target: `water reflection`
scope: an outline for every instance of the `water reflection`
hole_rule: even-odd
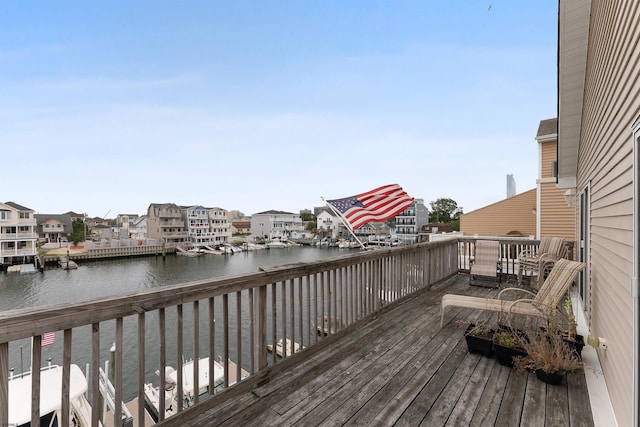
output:
[[[87,301],[118,295],[124,295],[168,285],[259,271],[259,267],[270,267],[301,262],[308,262],[347,253],[343,250],[321,248],[300,247],[287,249],[255,251],[226,256],[210,255],[195,258],[178,256],[134,258],[81,263],[77,270],[47,269],[44,273],[28,274],[0,274],[0,311],[54,304]],[[123,368],[125,373],[123,385],[126,395],[131,396],[135,393],[137,374],[137,323],[134,317],[124,318],[124,346],[127,350]],[[157,381],[154,372],[159,364],[158,312],[149,312],[146,317],[146,370],[145,375],[148,381]],[[73,329],[73,362],[83,368],[91,360],[91,326]],[[10,366],[16,373],[29,370],[31,340],[22,340],[10,344],[9,352]],[[177,367],[176,354],[176,340],[172,333],[177,321],[175,306],[166,310],[167,340],[167,362]],[[100,336],[101,360],[108,360],[110,348],[115,339],[115,321],[100,323]],[[193,354],[193,304],[186,304],[183,310],[185,354]],[[53,345],[43,348],[42,356],[43,364],[50,358],[55,365],[62,362],[63,334],[60,330]],[[203,325],[209,321],[206,302],[201,302],[200,307],[200,354],[208,354],[207,328]],[[249,361],[248,331],[244,322],[242,332],[243,340],[242,359],[234,354],[230,355],[236,360]],[[216,358],[222,354],[222,337],[216,337]],[[222,310],[216,300],[216,321],[220,321]],[[235,307],[235,295],[230,295],[230,308]],[[233,337],[235,325],[231,325],[230,333]]]

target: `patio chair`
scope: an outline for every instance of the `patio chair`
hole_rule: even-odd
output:
[[[518,256],[518,272],[517,277],[518,281],[518,285],[522,285],[522,277],[524,272],[529,272],[531,276],[537,276],[536,281],[531,285],[536,288],[539,288],[545,277],[551,269],[556,260],[567,257],[567,249],[564,243],[564,238],[560,237],[545,237],[541,238],[537,251],[527,250],[522,250]]]
[[[506,288],[501,291],[496,299],[453,294],[446,294],[442,297],[441,310],[441,328],[444,323],[444,313],[446,308],[453,306],[486,310],[497,312],[510,316],[521,315],[544,318],[548,315],[554,315],[560,303],[578,274],[584,267],[585,263],[564,259],[558,259],[537,293],[532,292],[519,288]],[[507,292],[522,293],[528,297],[514,300],[504,299]]]
[[[498,283],[501,283],[501,274],[500,245],[498,241],[478,240],[475,244],[475,253],[470,270],[469,284],[476,286],[498,287],[485,280],[480,280],[483,278],[498,278]]]

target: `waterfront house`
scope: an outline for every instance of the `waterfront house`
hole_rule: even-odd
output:
[[[251,221],[249,220],[233,220],[232,219],[231,224],[232,235],[239,234],[243,234],[243,235],[252,233],[251,232]]]
[[[406,244],[409,244],[417,242],[421,227],[429,222],[428,209],[425,205],[423,199],[414,199],[413,203],[405,210],[395,217],[395,233],[398,240]]]
[[[227,217],[227,211],[220,208],[207,208],[200,206],[185,206],[180,208],[182,209],[182,219],[185,225],[188,235],[189,246],[194,247],[210,246],[211,247],[230,242],[231,235],[231,226]]]
[[[128,229],[130,225],[131,224],[136,220],[138,219],[139,215],[137,214],[118,214],[116,217],[116,226],[122,228],[126,228]]]
[[[232,232],[231,223],[228,218],[228,211],[218,207],[208,208],[208,214],[210,227],[214,235],[214,241],[216,244],[227,243],[231,241]]]
[[[188,234],[182,216],[182,209],[178,206],[172,203],[153,203],[149,205],[147,213],[147,231],[148,237],[156,240],[167,247],[185,246],[188,242]]]
[[[132,222],[129,227],[129,238],[136,240],[145,240],[147,237],[147,215],[142,215]]]
[[[598,349],[602,369],[617,422],[619,426],[640,425],[640,371],[640,317],[638,277],[640,269],[640,205],[639,201],[640,167],[640,64],[640,3],[573,0],[561,0],[559,4],[558,101],[558,145],[557,184],[566,195],[568,202],[576,207],[577,257],[587,265],[578,285],[580,300],[591,334],[604,339],[606,346]]]
[[[39,240],[45,242],[60,242],[69,240],[67,236],[73,232],[72,221],[71,217],[66,214],[56,215],[58,214],[34,214],[37,226],[36,230],[37,230]]]
[[[332,212],[329,208],[323,207],[317,211],[316,218],[317,229],[319,233],[323,237],[328,237],[334,239],[338,237],[339,233],[339,228],[341,227],[346,230],[339,217]]]
[[[0,203],[0,265],[8,265],[16,263],[30,262],[37,253],[36,243],[37,241],[37,223],[33,210],[13,202]]]
[[[304,231],[302,220],[300,215],[282,211],[272,210],[258,213],[251,215],[251,235],[271,239],[277,238],[284,239],[291,237],[293,232],[300,233]]]

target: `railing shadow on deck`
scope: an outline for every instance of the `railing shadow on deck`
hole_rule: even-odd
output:
[[[77,304],[68,304],[0,312],[0,427],[9,423],[10,348],[32,339],[30,358],[33,366],[42,366],[41,339],[46,332],[62,331],[63,341],[60,361],[63,369],[61,389],[61,425],[69,425],[71,364],[86,363],[92,426],[97,426],[101,413],[99,371],[104,360],[112,358],[114,391],[113,407],[110,412],[114,425],[121,425],[122,402],[137,398],[136,407],[131,411],[135,419],[144,420],[144,389],[148,382],[167,384],[166,366],[178,366],[178,361],[208,359],[208,372],[213,372],[218,361],[225,370],[220,387],[208,387],[207,394],[213,394],[243,378],[243,372],[254,374],[289,357],[294,351],[310,347],[370,315],[390,303],[468,269],[477,238],[458,238],[436,242],[365,251],[314,262],[274,267],[254,273],[169,286],[156,290]],[[537,248],[538,240],[500,238],[503,274],[516,274],[517,254],[524,248]],[[186,383],[191,383],[193,390],[199,390],[199,364],[194,363],[193,376],[186,379],[182,369],[177,370],[176,394],[182,396]],[[31,408],[38,408],[45,385],[40,383],[40,370],[34,369],[31,378],[31,396],[21,396],[32,401]],[[177,413],[207,396],[196,393],[185,399],[177,399],[175,409]],[[165,417],[165,401],[169,391],[159,386],[159,421]],[[38,411],[31,410],[31,419],[34,426],[39,423]],[[292,350],[285,345],[278,356],[277,345],[288,341]],[[114,342],[115,350],[111,355],[108,350]]]

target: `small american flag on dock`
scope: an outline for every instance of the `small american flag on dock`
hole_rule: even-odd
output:
[[[357,229],[370,222],[381,222],[396,216],[405,210],[412,204],[414,199],[407,194],[398,184],[390,184],[375,189],[371,191],[340,199],[329,200],[325,201],[342,214],[344,218],[353,229]]]
[[[55,332],[48,332],[42,335],[41,344],[42,347],[50,345],[54,343],[55,337]]]

